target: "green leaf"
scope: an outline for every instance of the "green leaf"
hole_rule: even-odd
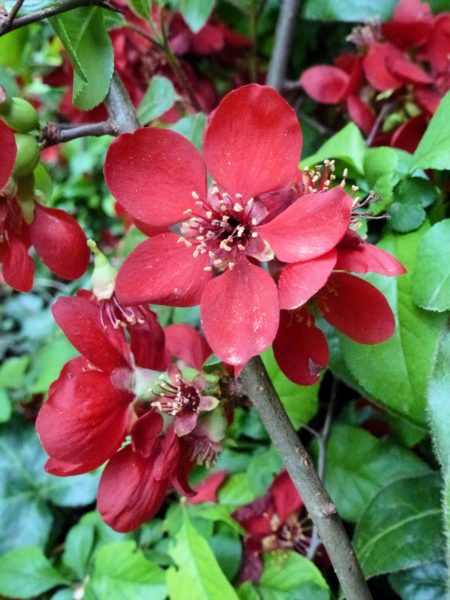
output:
[[[193,518],[201,518],[215,522],[221,522],[225,524],[237,534],[244,532],[238,522],[234,520],[230,513],[235,507],[230,508],[224,505],[210,502],[203,502],[198,504],[188,505],[187,508],[189,515]]]
[[[318,396],[320,383],[310,386],[301,386],[294,383],[285,376],[279,367],[275,359],[272,348],[268,348],[261,356],[270,378],[293,425],[297,429],[303,424],[308,423],[314,416],[317,412],[318,406]]]
[[[446,581],[447,577],[447,568],[445,562],[434,562],[425,565],[391,574],[389,577],[389,581],[395,592],[399,595],[402,600],[447,600],[448,598]]]
[[[171,567],[166,571],[169,597],[179,600],[211,600],[216,597],[225,600],[237,600],[238,596],[221,570],[213,553],[207,542],[196,530],[190,522],[185,510],[181,529],[175,537],[175,542],[168,551],[176,564],[177,568]]]
[[[396,231],[401,232],[407,232],[412,231],[420,227],[423,223],[426,217],[426,213],[424,209],[432,204],[436,199],[436,192],[434,187],[428,180],[417,177],[409,177],[399,183],[395,190],[395,200],[389,208],[390,222],[391,227]]]
[[[359,428],[346,425],[336,425],[332,430],[328,443],[325,477],[326,486],[337,507],[339,514],[345,519],[351,521],[357,521],[366,507],[373,498],[382,488],[398,479],[426,474],[430,472],[429,467],[409,451],[388,441],[376,438],[369,433]]]
[[[338,159],[342,160],[355,169],[358,173],[363,173],[364,167],[364,159],[366,148],[364,140],[358,127],[354,123],[350,123],[324,143],[314,155],[308,157],[301,161],[301,166],[303,167],[316,165],[326,159]]]
[[[86,589],[87,592],[93,593],[95,598],[104,598],[110,600],[160,600],[164,600],[167,596],[164,578],[164,571],[158,566],[146,559],[142,551],[137,549],[135,541],[125,541],[107,544],[101,547],[94,556],[95,561],[93,574]]]
[[[54,335],[43,345],[39,349],[33,361],[33,369],[37,374],[37,378],[34,382],[31,389],[32,393],[46,393],[50,385],[58,376],[65,363],[76,356],[77,352],[64,335],[59,331]]]
[[[184,19],[191,30],[196,33],[205,25],[210,16],[215,4],[215,0],[171,0],[170,5],[181,13]]]
[[[11,551],[0,557],[0,594],[10,598],[29,598],[34,597],[56,586],[68,583],[63,576],[58,573],[44,555],[41,549],[36,547],[23,547]]]
[[[65,540],[64,551],[62,559],[64,564],[72,570],[81,581],[86,574],[89,560],[94,544],[94,527],[80,523],[71,528]]]
[[[386,20],[392,13],[397,0],[378,0],[374,2],[370,0],[322,0],[319,2],[316,0],[307,0],[304,6],[303,15],[305,19],[327,21],[362,22],[379,18]]]
[[[428,411],[435,452],[445,474],[449,471],[450,465],[450,404],[449,400],[450,394],[450,332],[446,331],[440,342],[439,351],[436,358],[435,367],[431,378],[428,393]]]
[[[152,79],[148,88],[138,108],[138,117],[141,124],[145,124],[159,117],[173,106],[177,96],[172,82],[166,77],[155,75]]]
[[[365,575],[369,577],[385,573],[389,573],[422,565],[428,562],[433,562],[443,557],[445,540],[442,530],[440,500],[442,481],[436,473],[428,475],[400,480],[386,487],[375,497],[361,517],[356,529],[354,540],[355,549]]]
[[[150,19],[150,9],[149,0],[130,0],[131,7],[137,15],[142,17],[145,19]]]
[[[73,97],[74,106],[82,110],[90,110],[101,103],[104,99],[108,91],[114,67],[114,59],[112,45],[103,18],[103,9],[95,7],[72,10],[54,17],[50,20],[56,32],[60,38],[70,57],[74,68]]]
[[[30,357],[26,355],[18,357],[13,357],[6,359],[0,367],[0,388],[13,389],[18,389],[23,386],[23,383],[26,371],[30,362]]]
[[[419,306],[427,310],[440,312],[450,309],[450,219],[446,219],[435,224],[423,237],[418,247],[416,265],[412,275],[411,290],[413,300]]]
[[[202,113],[197,113],[194,115],[189,115],[179,120],[169,128],[179,133],[185,137],[190,141],[200,150],[202,145],[203,132],[207,121],[207,116]]]
[[[11,402],[7,394],[4,389],[0,389],[0,423],[5,423],[11,418],[12,410]]]
[[[256,494],[250,483],[247,473],[238,473],[229,477],[221,487],[218,493],[220,503],[229,506],[240,506],[248,503],[255,499]]]
[[[411,172],[418,169],[435,169],[437,170],[450,169],[450,122],[449,118],[450,110],[450,92],[448,92],[441,101],[437,110],[433,116],[413,156]]]
[[[310,600],[330,600],[330,591],[326,582],[317,567],[307,558],[294,552],[271,552],[264,555],[264,570],[257,588],[262,600],[290,600],[303,598]]]
[[[446,319],[445,315],[433,314],[422,310],[412,303],[410,294],[411,274],[414,267],[417,247],[427,228],[426,224],[418,231],[404,235],[388,234],[379,245],[398,258],[408,270],[408,274],[397,277],[389,277],[378,275],[371,275],[366,278],[385,295],[396,317],[396,330],[392,337],[385,342],[375,345],[362,345],[341,336],[343,353],[347,366],[361,387],[375,400],[384,404],[395,412],[399,413],[420,424],[425,424],[426,393],[440,339]]]
[[[25,422],[14,419],[6,426],[0,427],[0,509],[0,553],[18,546],[45,545],[52,523],[52,513],[50,509],[50,503],[60,506],[73,506],[90,504],[95,499],[98,477],[90,474],[74,477],[55,477],[46,473],[44,467],[47,457],[42,449],[33,427]]]

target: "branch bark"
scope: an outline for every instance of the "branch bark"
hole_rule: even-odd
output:
[[[281,92],[285,83],[287,67],[290,51],[297,21],[297,17],[300,6],[300,0],[283,0],[276,28],[274,46],[269,66],[267,77],[267,85],[271,86]]]
[[[13,14],[14,9],[6,16],[2,15],[0,23],[0,36],[35,22],[41,21],[50,17],[78,8],[92,6],[97,6],[117,12],[119,10],[111,4],[108,0],[67,0],[64,4],[48,7],[21,17],[14,17],[20,8]]]
[[[44,143],[44,147],[47,147],[61,143],[67,142],[82,137],[91,136],[118,135],[115,127],[111,121],[108,120],[96,123],[65,127],[51,122],[45,125],[42,130],[41,139]]]
[[[116,73],[114,73],[111,82],[109,91],[105,101],[109,116],[109,120],[112,124],[115,130],[116,134],[131,132],[140,126],[134,107],[128,94],[124,87],[122,82]]]
[[[371,596],[348,536],[332,502],[313,466],[312,460],[297,435],[286,413],[259,357],[255,357],[249,361],[242,371],[240,379],[283,461],[290,476],[304,503],[326,549],[347,600],[371,600]]]

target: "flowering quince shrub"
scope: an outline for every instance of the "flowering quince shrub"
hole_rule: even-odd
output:
[[[301,48],[279,29],[293,3],[118,0],[65,3],[0,3],[0,477],[0,597],[9,598],[64,598],[205,600],[393,597],[408,600],[447,599],[450,340],[448,335],[450,236],[447,202],[450,165],[449,16],[440,6],[422,1],[317,3],[307,0],[294,20],[302,37]],[[346,39],[353,47],[340,55]]]

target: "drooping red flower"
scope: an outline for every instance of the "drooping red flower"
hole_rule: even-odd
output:
[[[309,538],[304,531],[304,521],[300,520],[299,514],[303,507],[303,503],[287,472],[283,470],[275,479],[265,495],[234,511],[233,516],[243,527],[247,533],[244,539],[244,553],[240,579],[244,581],[258,582],[261,576],[263,567],[261,553],[282,549],[288,549],[304,554],[308,546]]]
[[[34,272],[34,263],[27,251],[32,245],[44,263],[57,275],[65,279],[72,280],[79,278],[86,270],[89,259],[89,251],[86,245],[86,237],[75,219],[62,210],[46,207],[33,200],[31,215],[28,207],[24,208],[20,201],[20,195],[12,172],[17,152],[17,148],[13,132],[0,119],[0,152],[1,156],[0,177],[0,258],[3,276],[7,284],[19,291],[28,291],[32,288]]]
[[[105,178],[112,193],[131,215],[150,225],[177,227],[179,232],[158,235],[144,242],[125,260],[117,278],[116,293],[123,304],[150,302],[175,306],[189,306],[200,304],[203,330],[211,348],[221,359],[230,364],[242,364],[266,348],[273,340],[277,328],[279,308],[276,287],[268,272],[258,266],[258,262],[267,262],[275,256],[285,262],[305,261],[320,256],[333,248],[343,235],[349,223],[352,200],[340,187],[318,194],[306,194],[272,219],[264,194],[280,192],[296,180],[301,147],[301,132],[294,111],[273,89],[250,84],[228,94],[211,117],[205,133],[203,159],[191,143],[174,132],[157,129],[143,129],[121,136],[110,146],[105,165]],[[207,189],[207,169],[215,180]]]

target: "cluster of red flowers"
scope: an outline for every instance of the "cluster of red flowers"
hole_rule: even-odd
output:
[[[88,266],[89,256],[85,235],[75,219],[62,210],[46,207],[35,200],[33,179],[28,174],[24,176],[14,171],[18,158],[18,150],[14,132],[0,119],[0,259],[3,277],[7,284],[19,291],[25,292],[32,288],[34,273],[34,263],[28,252],[32,245],[45,264],[57,275],[68,280],[75,280],[82,276]],[[27,148],[22,150],[26,154]]]
[[[373,141],[376,145],[391,145],[411,152],[415,149],[442,97],[450,88],[450,13],[444,13],[434,16],[428,3],[417,0],[400,0],[396,7],[391,20],[383,23],[373,23],[357,28],[349,38],[356,45],[356,52],[342,54],[335,59],[334,66],[320,65],[310,68],[303,72],[300,82],[307,94],[321,104],[345,104],[350,118],[368,135],[376,124],[380,128]]]
[[[391,276],[404,273],[403,267],[389,254],[363,240],[352,228],[355,218],[351,213],[360,206],[341,186],[331,187],[331,179],[319,182],[298,170],[302,141],[301,130],[294,111],[272,88],[251,84],[229,93],[210,117],[205,133],[203,158],[188,140],[169,130],[146,128],[119,137],[110,145],[105,164],[105,175],[108,186],[115,197],[135,219],[161,231],[138,246],[122,265],[116,283],[116,295],[124,305],[151,303],[173,306],[200,306],[202,328],[213,351],[221,360],[238,368],[273,343],[276,358],[287,376],[300,384],[312,384],[328,361],[328,349],[325,336],[315,325],[313,314],[318,309],[326,320],[346,335],[361,343],[374,344],[386,339],[394,332],[394,317],[383,295],[369,283],[347,272],[360,273],[374,272]],[[213,177],[208,186],[207,171]]]
[[[119,531],[131,531],[157,513],[170,486],[187,496],[194,493],[186,478],[196,463],[212,463],[219,450],[226,423],[216,398],[206,393],[206,381],[200,373],[188,379],[182,374],[184,365],[199,372],[210,351],[204,340],[196,330],[187,325],[173,325],[163,330],[152,312],[145,306],[123,307],[115,296],[113,276],[94,287],[94,293],[81,289],[76,297],[60,297],[52,308],[54,318],[81,356],[69,361],[49,390],[49,396],[39,414],[36,426],[41,442],[50,457],[46,466],[46,471],[59,476],[75,475],[92,471],[108,461],[101,477],[98,495],[98,510],[107,524]],[[171,363],[175,357],[179,365]]]

